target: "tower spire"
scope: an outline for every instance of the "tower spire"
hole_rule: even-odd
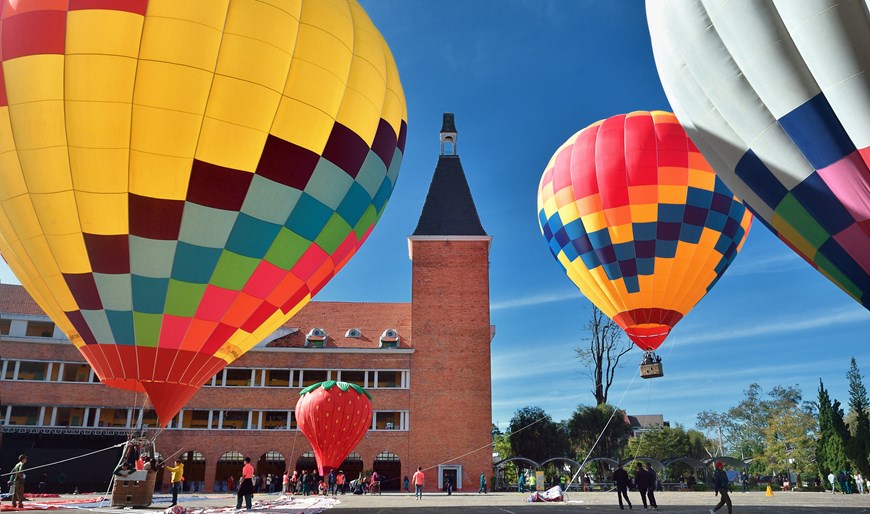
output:
[[[454,113],[450,112],[444,112],[442,126],[440,133],[441,150],[439,155],[457,155],[456,147],[458,134],[455,126]],[[445,154],[445,143],[450,144],[451,154]]]
[[[454,113],[444,113],[440,135],[441,143],[441,151],[423,208],[413,236],[479,236],[488,237],[480,222],[474,201],[465,176],[459,156],[455,154],[457,132],[455,126]],[[450,144],[453,151],[450,155],[445,153],[445,144]]]

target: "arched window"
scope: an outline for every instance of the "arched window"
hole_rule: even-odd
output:
[[[375,458],[375,461],[400,461],[399,457],[395,453],[387,451],[379,452]]]
[[[278,463],[279,462],[284,462],[285,460],[284,456],[280,452],[274,451],[268,451],[265,455],[265,460],[268,462]]]
[[[183,454],[182,457],[183,460],[191,462],[205,462],[205,458],[204,458],[203,454],[197,451],[188,451]]]
[[[219,462],[236,463],[244,461],[244,456],[240,452],[236,451],[225,452],[219,459]]]
[[[359,453],[355,452],[352,452],[348,454],[349,455],[345,458],[344,462],[350,463],[355,462],[362,462],[362,459]]]

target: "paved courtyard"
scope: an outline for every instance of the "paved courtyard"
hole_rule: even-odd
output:
[[[569,495],[565,503],[525,503],[526,494],[512,493],[498,493],[483,495],[472,493],[455,493],[449,497],[443,493],[426,493],[422,501],[416,501],[412,494],[389,493],[375,496],[340,495],[332,508],[339,514],[359,513],[368,514],[413,513],[433,514],[446,512],[451,513],[485,514],[545,512],[549,513],[606,512],[619,512],[615,493],[574,493]],[[737,492],[732,495],[735,514],[830,513],[870,513],[870,495],[837,495],[805,492],[777,493],[772,497],[766,497],[763,492],[741,493]],[[718,500],[710,492],[662,492],[657,494],[660,512],[691,513],[706,513]],[[194,496],[181,495],[179,504],[188,509],[204,508],[214,512],[227,507],[234,507],[235,497],[225,494]],[[271,506],[279,495],[257,495],[254,499],[266,503],[254,508],[256,512],[290,512],[295,510]],[[169,498],[165,495],[156,495],[154,504],[146,509],[134,509],[140,513],[161,512],[168,506]],[[99,509],[91,507],[86,510],[115,514],[130,513],[130,509],[107,507]],[[316,508],[304,510],[306,512],[319,512],[329,507],[330,501],[324,497]],[[642,511],[637,492],[630,494],[631,502],[636,502],[633,512]],[[57,512],[81,514],[82,509],[65,509]]]

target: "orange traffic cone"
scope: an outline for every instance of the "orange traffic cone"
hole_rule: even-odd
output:
[[[772,488],[770,484],[768,484],[767,487],[766,491],[766,495],[767,497],[771,497],[775,495],[774,494]]]

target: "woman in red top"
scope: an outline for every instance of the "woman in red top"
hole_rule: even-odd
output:
[[[237,495],[237,501],[236,510],[241,509],[242,498],[244,497],[246,505],[246,508],[249,512],[252,508],[252,498],[254,490],[253,483],[254,469],[251,463],[250,457],[245,457],[244,462],[245,462],[240,479],[239,489]]]

